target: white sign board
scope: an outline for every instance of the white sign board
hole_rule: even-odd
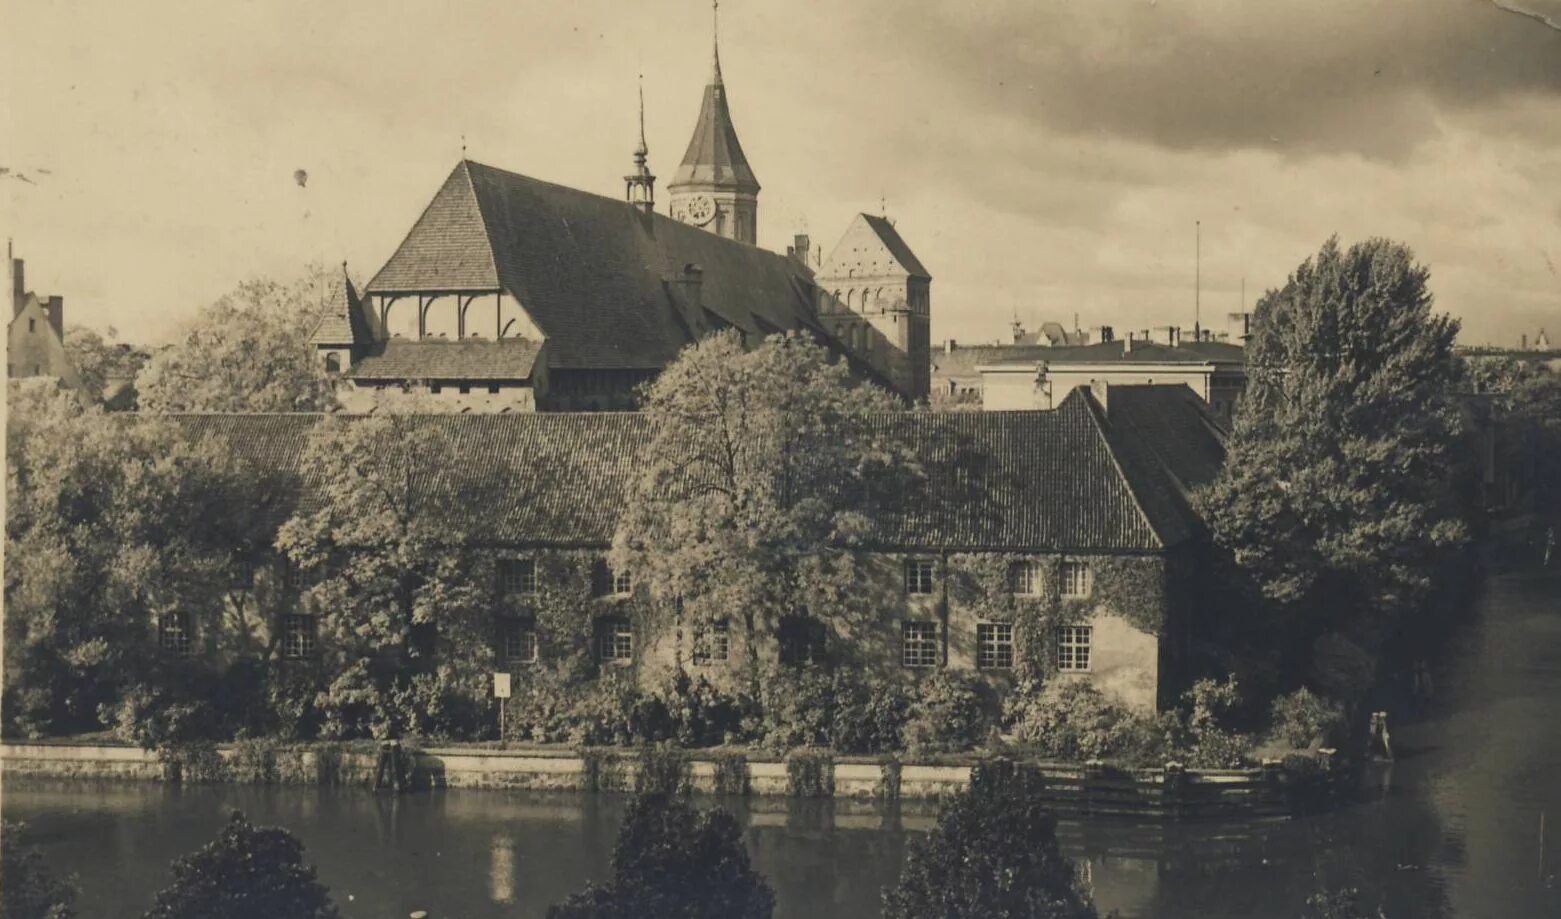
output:
[[[508,673],[493,673],[493,687],[494,697],[500,699],[508,699],[511,695],[511,675]]]

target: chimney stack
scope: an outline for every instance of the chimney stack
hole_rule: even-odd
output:
[[[25,303],[26,286],[25,282],[24,259],[9,257],[9,264],[12,283],[13,299],[13,317],[19,314]],[[8,244],[8,258],[10,254],[10,248]]]
[[[957,342],[953,339],[947,339],[944,346],[945,354],[951,354],[957,349]]]
[[[787,254],[804,265],[810,265],[812,249],[809,234],[795,234],[793,244],[787,248]]]
[[[45,308],[50,324],[63,341],[63,295],[52,295],[47,298]]]

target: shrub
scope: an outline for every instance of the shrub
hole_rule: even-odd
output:
[[[154,904],[142,919],[192,919],[219,916],[235,919],[272,919],[281,915],[301,919],[335,919],[338,915],[325,887],[316,880],[316,870],[302,862],[303,845],[283,828],[255,828],[236,810],[215,841],[189,855],[172,862],[173,883],[155,896]]]
[[[715,754],[713,758],[715,777],[715,790],[717,794],[741,796],[748,794],[749,786],[746,755],[736,752],[722,751]]]
[[[1338,705],[1316,695],[1303,686],[1292,693],[1274,699],[1271,709],[1271,733],[1286,742],[1294,749],[1331,745],[1344,725],[1343,711]]]
[[[899,882],[883,893],[883,916],[887,919],[923,919],[927,917],[970,919],[993,916],[1034,917],[1041,919],[1090,919],[1096,915],[1085,886],[1074,864],[1060,852],[1055,833],[1056,819],[1046,812],[1030,789],[1028,773],[1015,769],[1011,763],[994,763],[976,769],[969,789],[956,795],[944,808],[934,831],[912,842]]]
[[[1182,701],[1186,711],[1182,731],[1178,732],[1176,745],[1181,747],[1180,752],[1188,765],[1198,768],[1234,768],[1243,765],[1251,745],[1251,739],[1226,727],[1228,716],[1241,705],[1241,697],[1236,680],[1232,676],[1221,682],[1206,678],[1198,680],[1183,695]]]
[[[831,797],[834,789],[832,758],[826,751],[799,749],[793,751],[786,757],[787,781],[787,794],[792,797]]]
[[[667,795],[687,794],[692,790],[690,765],[687,753],[681,749],[666,743],[654,746],[646,746],[641,749],[635,774],[634,791],[639,794],[656,793]]]
[[[912,715],[904,727],[905,744],[911,750],[918,752],[958,752],[972,749],[985,741],[993,725],[992,713],[995,707],[988,684],[977,676],[960,671],[938,670],[923,680],[918,687]]]
[[[4,821],[0,826],[0,915],[22,919],[69,919],[75,915],[74,906],[76,891],[73,886],[53,877],[37,848],[28,844],[26,825],[20,822]]]
[[[218,739],[222,735],[216,711],[209,700],[218,694],[209,690],[204,692],[192,684],[194,680],[178,681],[171,680],[131,684],[123,689],[116,702],[101,704],[98,716],[117,739],[149,749],[170,745]]]
[[[195,741],[187,743],[158,747],[158,754],[170,774],[169,779],[184,784],[196,784],[222,782],[230,777],[228,765],[211,741]]]
[[[549,909],[548,919],[629,919],[646,916],[676,916],[691,919],[767,919],[772,915],[775,897],[762,876],[752,869],[736,819],[720,809],[701,814],[682,799],[661,794],[641,795],[631,804],[618,838],[613,857],[613,880],[605,885],[589,885],[586,890]]]
[[[1110,759],[1136,765],[1163,762],[1171,741],[1167,724],[1162,718],[1135,713],[1112,700],[1087,681],[1054,679],[1038,691],[1033,682],[1023,681],[1005,701],[1004,720],[1015,739],[1044,758],[1074,762],[1095,759]]]
[[[269,739],[245,739],[235,743],[232,757],[229,763],[229,774],[234,782],[256,784],[276,784],[280,777],[277,758],[278,743]]]
[[[854,670],[837,672],[833,700],[835,708],[831,719],[830,742],[833,748],[841,753],[867,754],[895,752],[903,749],[905,730],[912,708],[912,699],[903,682],[872,675]]]

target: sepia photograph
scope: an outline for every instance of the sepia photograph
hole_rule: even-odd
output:
[[[0,919],[1530,919],[1561,910],[1561,0],[14,0],[0,5],[0,216],[9,285],[0,704]]]

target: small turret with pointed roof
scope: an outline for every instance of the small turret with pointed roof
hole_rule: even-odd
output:
[[[671,215],[681,221],[700,226],[716,234],[752,244],[756,242],[757,197],[760,186],[745,156],[733,125],[720,64],[718,18],[714,42],[712,75],[705,89],[700,111],[688,148],[669,188],[672,193]],[[718,17],[718,0],[713,6]]]
[[[648,214],[654,211],[654,187],[656,178],[650,171],[648,164],[648,148],[645,137],[643,78],[642,76],[639,91],[639,140],[634,152],[634,171],[629,175],[625,176],[627,201],[641,211]]]

